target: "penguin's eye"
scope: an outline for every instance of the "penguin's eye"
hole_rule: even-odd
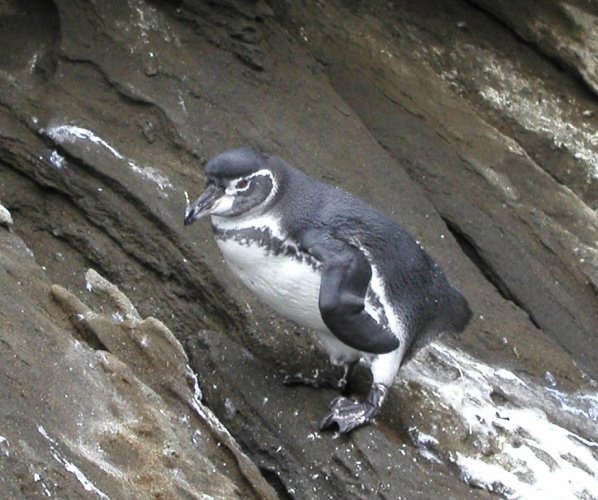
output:
[[[241,179],[235,184],[235,188],[239,190],[243,190],[247,188],[249,185],[249,180],[245,179]]]

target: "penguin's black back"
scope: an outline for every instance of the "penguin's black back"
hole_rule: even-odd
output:
[[[278,158],[270,158],[271,167],[282,170],[280,190],[284,202],[273,207],[279,215],[285,232],[297,241],[301,240],[301,232],[316,229],[329,231],[332,236],[355,246],[361,244],[377,267],[383,279],[388,297],[397,309],[406,328],[410,343],[420,346],[441,332],[461,332],[465,327],[472,315],[467,302],[458,290],[451,286],[442,270],[416,241],[401,226],[381,212],[345,191],[327,184],[315,181]]]

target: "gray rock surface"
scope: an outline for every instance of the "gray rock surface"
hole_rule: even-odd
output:
[[[17,236],[0,229],[1,300],[2,314],[0,343],[2,394],[0,473],[4,498],[55,496],[65,498],[95,497],[106,498],[140,498],[157,497],[218,498],[277,497],[256,468],[209,410],[202,405],[196,378],[179,343],[164,324],[153,318],[143,319],[118,289],[93,272],[88,273],[89,290],[99,295],[97,310],[92,309],[58,284],[51,287],[31,252]]]
[[[509,2],[501,1],[473,0],[472,2],[494,15],[509,26],[522,38],[533,45],[536,50],[555,60],[558,64],[579,75],[594,93],[598,95],[598,3],[594,1],[586,1],[572,0],[560,2],[555,1],[525,2],[514,8]]]
[[[0,480],[10,496],[121,497],[126,487],[132,496],[351,498],[468,498],[481,495],[537,496],[556,491],[548,479],[577,478],[563,495],[596,498],[598,395],[593,378],[598,377],[598,181],[597,108],[590,4],[557,7],[588,11],[574,23],[546,13],[558,8],[548,4],[465,2],[311,2],[259,1],[103,2],[10,0],[0,3],[0,199],[14,223],[0,224],[0,392]],[[227,271],[206,224],[182,228],[185,194],[197,195],[203,182],[202,165],[213,154],[243,144],[278,154],[315,177],[348,189],[391,215],[417,237],[469,299],[476,317],[464,334],[430,346],[404,367],[378,423],[347,438],[315,432],[333,392],[281,387],[282,373],[321,368],[325,361],[311,336],[260,305]],[[180,342],[187,351],[207,406],[202,408]],[[368,380],[359,372],[353,385],[362,397]],[[536,13],[551,30],[542,32],[529,13]],[[549,444],[542,431],[559,438]]]

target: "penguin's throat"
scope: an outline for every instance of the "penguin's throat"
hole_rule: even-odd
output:
[[[228,241],[232,240],[242,247],[258,246],[265,251],[267,255],[276,256],[283,256],[291,259],[296,260],[308,265],[316,271],[321,271],[322,266],[321,262],[314,257],[300,249],[297,243],[288,238],[282,237],[282,233],[279,228],[263,227],[252,227],[230,228],[226,229],[213,224],[213,229],[216,240],[224,241]]]

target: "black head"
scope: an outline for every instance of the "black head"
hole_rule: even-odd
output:
[[[265,167],[268,160],[268,156],[261,152],[250,148],[238,148],[223,152],[208,161],[205,168],[205,172],[208,179],[231,179],[238,178],[250,175]]]
[[[273,201],[279,184],[275,170],[270,164],[270,157],[253,149],[245,148],[240,148],[227,151],[211,159],[207,164],[205,168],[207,183],[204,193],[193,203],[187,207],[185,215],[185,224],[190,224],[196,220],[208,214],[224,217],[241,217],[267,209]]]

